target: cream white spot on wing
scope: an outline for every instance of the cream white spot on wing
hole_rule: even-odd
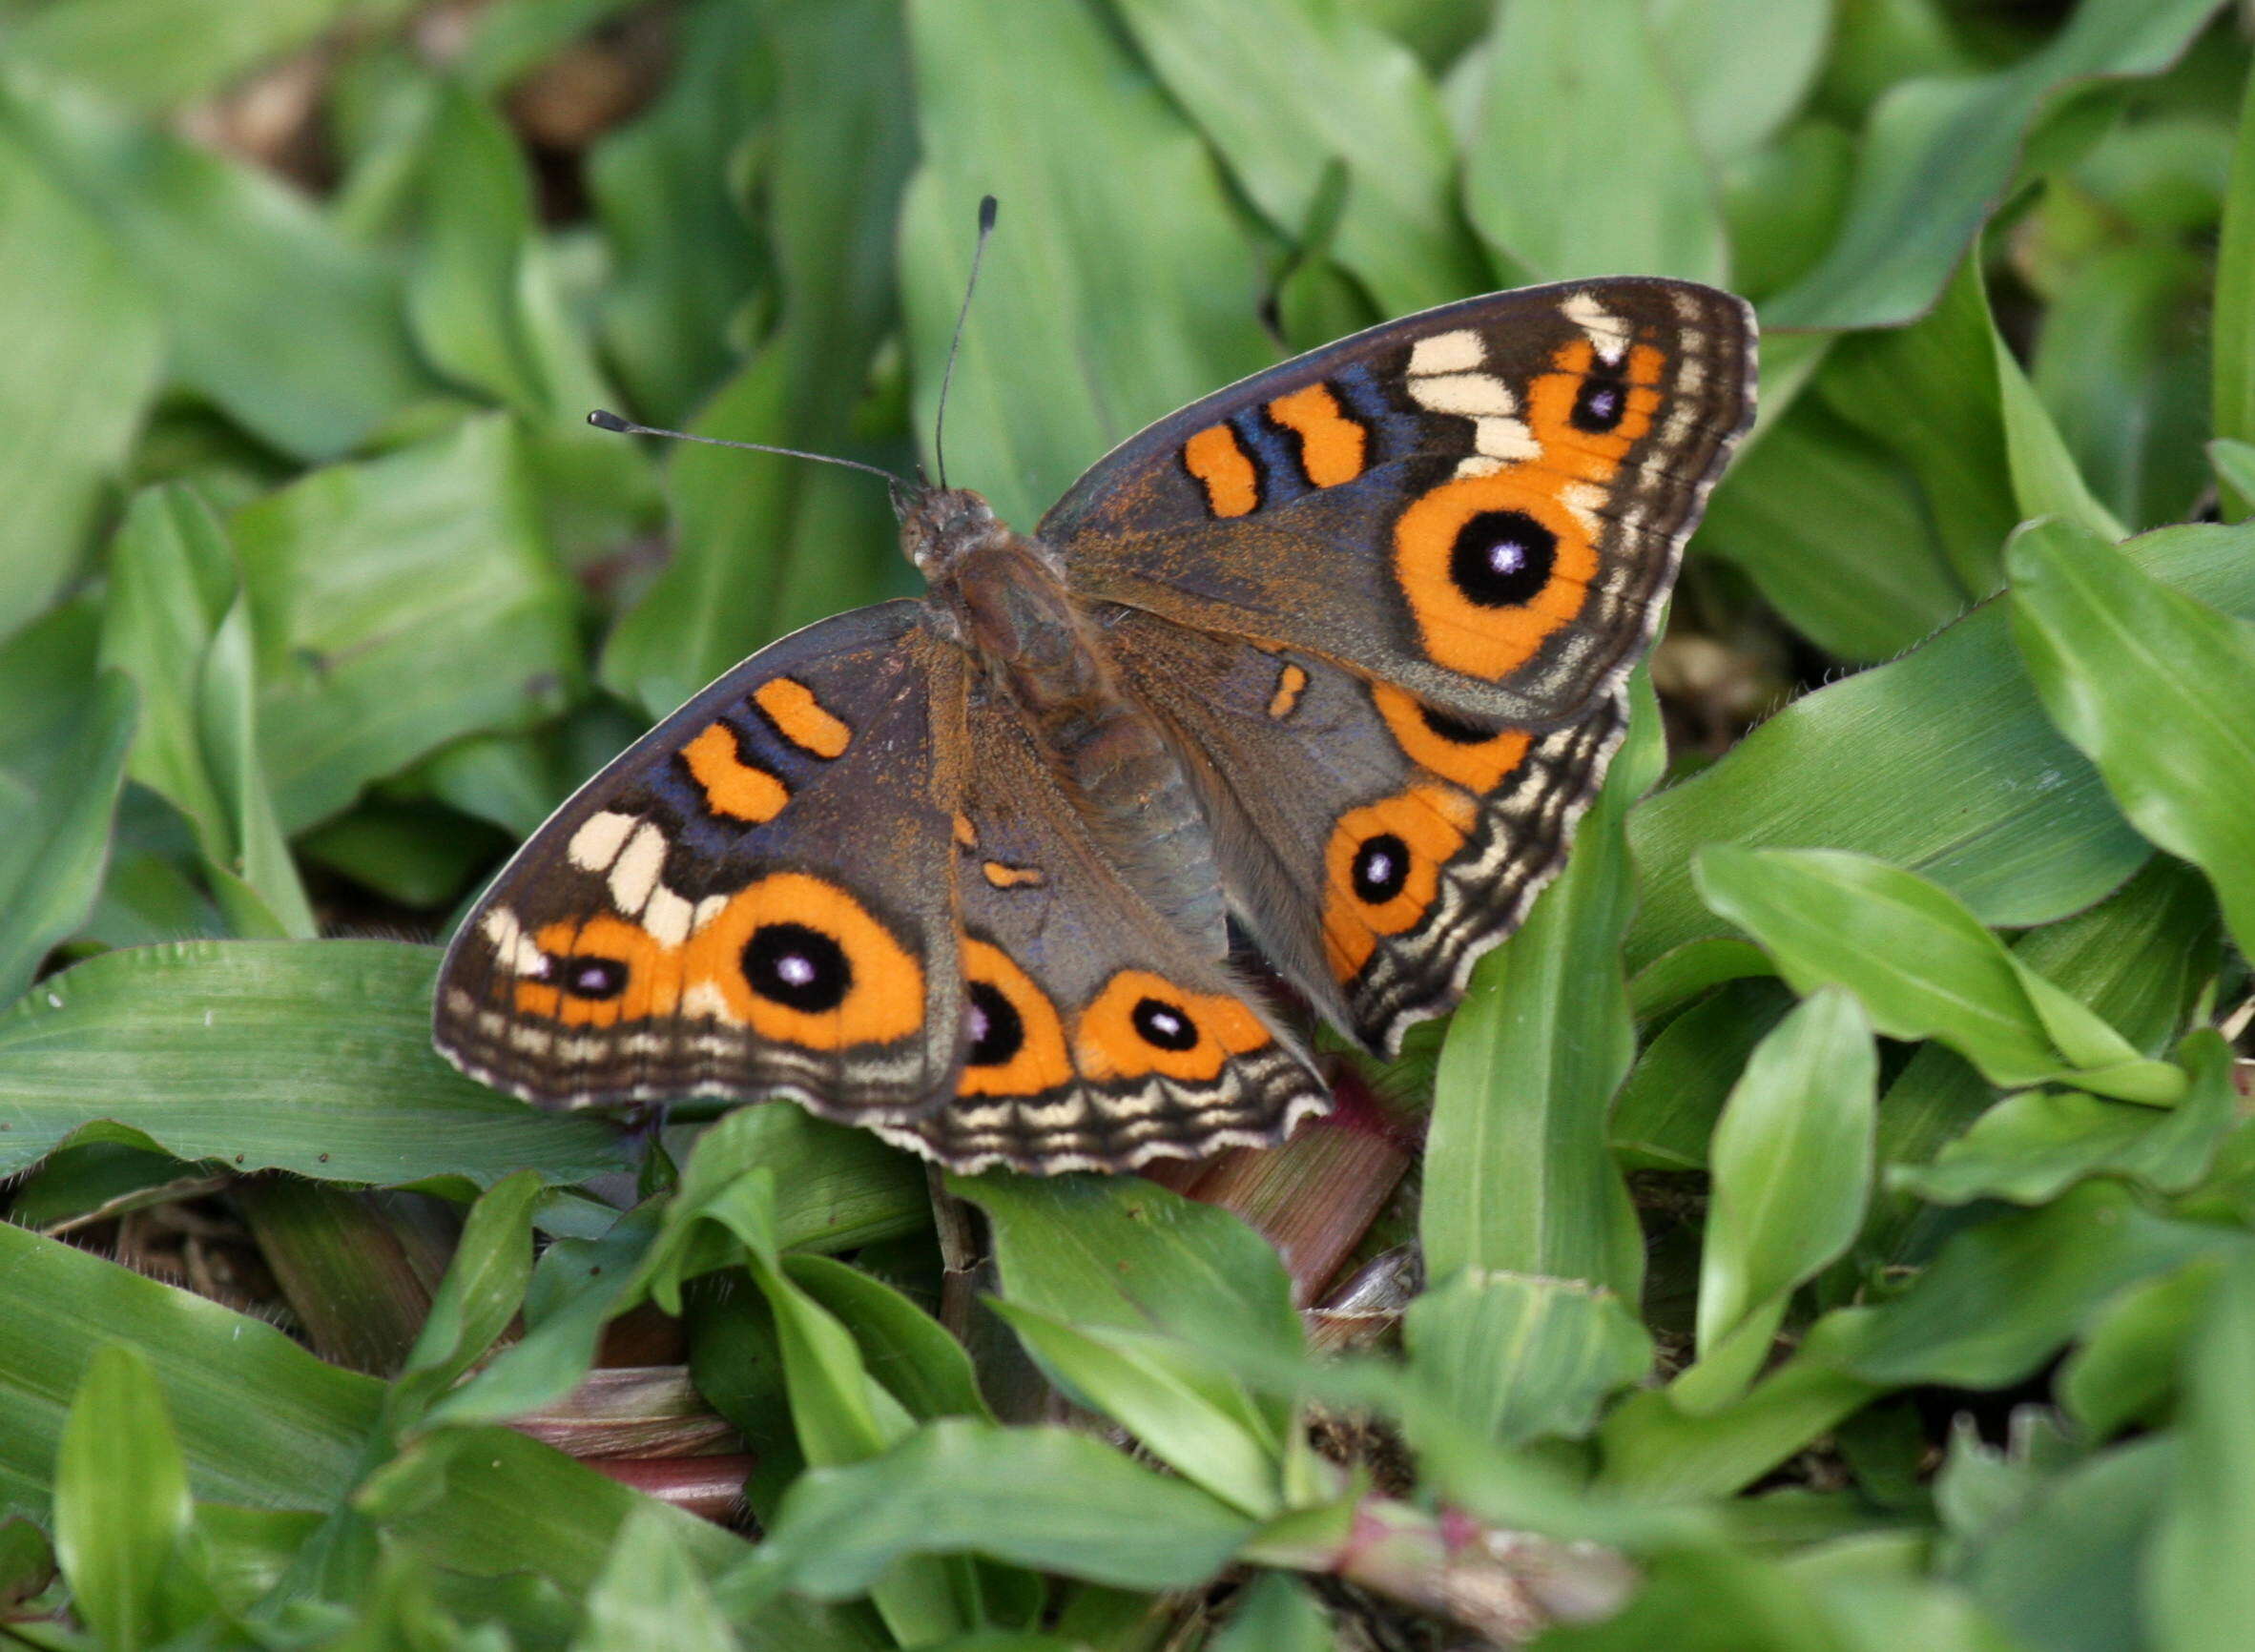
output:
[[[693,927],[695,909],[690,901],[660,883],[652,892],[640,917],[644,930],[663,946],[677,947],[687,940]]]
[[[494,907],[486,914],[481,924],[481,931],[494,949],[496,965],[502,970],[520,976],[542,976],[548,972],[548,960],[531,937],[526,934],[516,915],[508,907]]]
[[[1484,348],[1479,333],[1472,329],[1460,329],[1421,339],[1413,347],[1408,371],[1413,378],[1477,370],[1484,361]]]
[[[630,917],[641,914],[656,890],[665,863],[667,844],[663,834],[655,825],[645,822],[638,826],[610,869],[609,887],[616,908]]]
[[[1606,498],[1605,488],[1583,481],[1561,486],[1558,495],[1559,501],[1574,517],[1584,532],[1594,537],[1602,532],[1603,523],[1600,511]]]
[[[638,822],[635,816],[617,812],[606,811],[592,816],[576,830],[569,845],[569,856],[573,864],[585,872],[597,873],[605,872],[616,858]]]
[[[1603,308],[1591,294],[1584,291],[1572,294],[1561,304],[1562,312],[1589,337],[1599,357],[1609,364],[1616,364],[1624,358],[1631,341],[1630,329],[1626,323]]]
[[[693,983],[684,991],[680,1002],[682,1012],[688,1017],[710,1020],[730,1025],[738,1024],[738,1019],[718,986],[708,981]]]
[[[1510,387],[1498,376],[1480,372],[1459,372],[1413,379],[1410,385],[1412,397],[1428,411],[1463,417],[1514,416],[1519,412],[1518,402]]]
[[[692,921],[692,932],[700,931],[721,914],[729,904],[730,897],[724,893],[707,897],[695,904]]]
[[[1460,478],[1475,478],[1493,474],[1505,466],[1502,460],[1482,455],[1463,457],[1458,464],[1455,474]]]
[[[1541,446],[1524,423],[1517,418],[1484,417],[1476,420],[1475,445],[1480,455],[1501,461],[1514,461],[1536,458],[1541,454]]]

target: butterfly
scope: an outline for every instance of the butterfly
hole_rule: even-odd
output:
[[[821,620],[762,650],[693,697],[581,789],[517,853],[465,919],[441,967],[435,1043],[468,1075],[545,1106],[580,1108],[702,1095],[790,1099],[958,1169],[1111,1170],[1277,1140],[1330,1103],[1311,1057],[1230,961],[1233,935],[1362,1047],[1390,1055],[1410,1024],[1454,1007],[1477,958],[1512,932],[1561,860],[1626,724],[1625,678],[1645,649],[1706,497],[1752,415],[1756,328],[1742,299],[1692,282],[1620,277],[1480,296],[1380,325],[1257,374],[1154,423],[1098,462],[1026,537],[1003,525],[975,491],[920,485],[897,494],[903,546],[929,592]]]

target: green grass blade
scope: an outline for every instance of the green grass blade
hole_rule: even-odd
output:
[[[2209,877],[2243,951],[2255,945],[2255,734],[2247,710],[2255,701],[2255,626],[2168,589],[2089,533],[2062,522],[2027,529],[2011,546],[2014,632],[2053,720],[2093,759],[2123,811],[2152,841],[2194,862]]]
[[[1465,192],[1468,212],[1485,240],[1531,279],[1547,280],[1597,275],[1653,274],[1721,282],[1728,272],[1726,235],[1710,175],[1676,90],[1670,84],[1645,9],[1636,0],[1523,0],[1502,10],[1484,54],[1485,75],[1467,147]]]
[[[0,1170],[28,1167],[95,1120],[113,1120],[130,1141],[239,1169],[281,1168],[318,1179],[386,1185],[465,1176],[483,1185],[528,1166],[552,1182],[574,1183],[621,1165],[615,1132],[595,1120],[544,1114],[454,1073],[429,1046],[429,1004],[437,950],[377,940],[317,942],[198,942],[106,954],[46,981],[0,1018]]]

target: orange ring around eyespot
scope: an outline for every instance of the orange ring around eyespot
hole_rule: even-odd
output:
[[[1559,498],[1559,489],[1571,479],[1530,464],[1448,480],[1413,501],[1396,523],[1394,567],[1429,658],[1441,667],[1488,681],[1500,680],[1531,659],[1544,643],[1580,614],[1600,564],[1590,535]],[[1521,512],[1549,532],[1556,544],[1546,585],[1525,603],[1494,608],[1471,600],[1456,584],[1450,568],[1459,533],[1479,515],[1500,511]]]
[[[927,1018],[923,967],[891,932],[841,887],[805,873],[775,873],[730,897],[725,906],[691,937],[682,949],[683,993],[714,994],[727,1020],[749,1026],[756,1036],[803,1048],[824,1050],[893,1043],[918,1033]],[[800,924],[833,940],[844,954],[852,978],[844,998],[834,1008],[809,1012],[755,993],[744,972],[743,951],[758,927],[778,923]]]
[[[1553,370],[1534,378],[1527,398],[1529,430],[1542,450],[1537,464],[1584,481],[1603,483],[1611,478],[1632,444],[1646,433],[1663,398],[1658,386],[1666,361],[1661,350],[1645,344],[1631,348],[1623,376],[1628,387],[1623,417],[1610,432],[1583,431],[1570,421],[1573,407],[1596,357],[1589,340],[1573,341],[1553,353]]]
[[[1480,742],[1453,740],[1435,731],[1427,719],[1426,709],[1415,696],[1390,685],[1374,683],[1371,687],[1372,699],[1404,754],[1429,772],[1484,796],[1495,790],[1523,763],[1534,739],[1530,732],[1505,727]]]
[[[1190,993],[1152,972],[1129,969],[1115,974],[1078,1018],[1073,1040],[1077,1064],[1083,1076],[1100,1082],[1130,1081],[1153,1074],[1188,1083],[1209,1083],[1218,1076],[1230,1058],[1272,1043],[1272,1035],[1251,1007],[1231,994]],[[1182,1050],[1166,1049],[1153,1043],[1136,1027],[1135,1013],[1147,999],[1182,1019],[1195,1033],[1195,1042]]]
[[[683,985],[679,951],[664,945],[638,925],[608,913],[581,922],[564,920],[544,925],[532,938],[548,962],[549,980],[518,979],[514,1001],[518,1012],[575,1026],[607,1027],[675,1013]],[[620,993],[609,999],[584,999],[566,991],[557,980],[575,958],[612,960],[628,966],[628,981]]]
[[[965,938],[962,957],[966,986],[983,981],[1003,996],[1019,1017],[1024,1036],[1020,1047],[1008,1061],[990,1066],[965,1066],[956,1093],[969,1097],[1020,1097],[1037,1095],[1068,1084],[1075,1076],[1062,1022],[1054,1005],[1020,966],[997,946],[974,938]]]
[[[1376,948],[1378,937],[1409,931],[1424,919],[1438,894],[1440,869],[1462,846],[1478,813],[1472,799],[1453,787],[1422,784],[1340,816],[1326,849],[1324,931],[1327,955],[1335,979],[1346,982],[1358,974]],[[1366,844],[1385,835],[1398,838],[1409,859],[1400,887],[1390,898],[1376,902],[1366,900],[1355,885],[1355,862]]]

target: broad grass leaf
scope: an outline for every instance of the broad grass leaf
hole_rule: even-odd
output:
[[[2209,477],[2200,450],[2210,427],[2203,387],[2208,372],[2206,343],[2190,319],[2199,313],[2209,266],[2190,250],[2172,245],[2142,242],[2100,253],[2075,270],[2051,297],[2033,356],[2030,376],[2079,472],[2110,514],[2138,530],[2191,516]]]
[[[1702,851],[1693,875],[1709,905],[1761,941],[1790,983],[1806,994],[1826,983],[1847,987],[1862,1001],[1876,1029],[1893,1038],[1937,1038],[1975,1063],[1992,1082],[2007,1087],[2056,1080],[2126,1099],[2165,1103],[2183,1090],[2183,1075],[2166,1063],[2146,1060],[2099,1018],[2015,959],[1960,901],[1931,882],[1870,857],[1831,851],[1751,850],[1718,844]]]
[[[2080,1185],[2046,1208],[2005,1215],[1958,1232],[1901,1296],[1880,1307],[1838,1310],[1818,1320],[1804,1338],[1800,1353],[1766,1375],[1744,1398],[1707,1416],[1686,1413],[1663,1390],[1635,1394],[1613,1410],[1602,1424],[1600,1487],[1658,1500],[1727,1495],[1751,1483],[1888,1390],[1924,1385],[2002,1388],[2039,1369],[2122,1289],[2203,1256],[2232,1251],[2242,1241],[2232,1230],[2152,1214],[2121,1185],[2098,1180]]]
[[[1956,1234],[1903,1295],[1880,1307],[1841,1310],[1819,1321],[1804,1342],[1805,1356],[1887,1388],[1936,1383],[1966,1388],[2002,1388],[2028,1375],[2080,1332],[2100,1307],[2122,1288],[2206,1254],[2229,1252],[2243,1246],[2243,1237],[2230,1229],[2173,1220],[2146,1209],[2130,1187],[2103,1180],[2082,1183],[2045,1207],[1998,1216]]]
[[[1331,1652],[1335,1645],[1330,1615],[1305,1584],[1280,1573],[1260,1574],[1237,1596],[1226,1623],[1209,1643],[1212,1652]]]
[[[763,176],[776,287],[777,328],[704,405],[693,427],[699,434],[898,464],[896,451],[872,451],[856,423],[875,357],[899,318],[889,256],[914,141],[901,9],[886,0],[778,6],[762,12],[762,31],[777,72]],[[667,467],[673,512],[672,561],[608,639],[601,680],[653,715],[663,715],[759,646],[825,615],[879,599],[907,578],[881,482],[831,466],[681,444]]]
[[[2140,1621],[2144,1609],[2140,1573],[2166,1498],[2180,1443],[2163,1434],[2096,1456],[2055,1475],[1956,1565],[1956,1572],[1979,1606],[2020,1645],[2059,1648],[2061,1652],[2105,1652],[2144,1643]]]
[[[1588,1433],[1604,1399],[1645,1375],[1653,1359],[1652,1338],[1627,1307],[1613,1293],[1574,1281],[1464,1269],[1419,1295],[1405,1311],[1403,1325],[1412,1380],[1454,1420],[1508,1448],[1544,1437],[1579,1438]],[[1415,1436],[1418,1413],[1413,1408],[1409,1424]]]
[[[2094,1315],[2079,1344],[2060,1366],[2057,1388],[2062,1409],[2091,1439],[2103,1440],[2136,1423],[2162,1424],[2180,1387],[2185,1344],[2202,1319],[2224,1259],[2206,1256],[2126,1289]]]
[[[789,1493],[765,1540],[763,1564],[777,1569],[794,1591],[819,1600],[842,1600],[860,1593],[902,1557],[966,1553],[1124,1588],[1154,1590],[1194,1586],[1222,1569],[1254,1525],[1202,1490],[1144,1467],[1087,1435],[1052,1428],[1001,1429],[962,1418],[928,1424],[882,1456],[846,1468],[810,1471]]]
[[[2183,1097],[2165,1113],[2076,1092],[2026,1091],[2002,1100],[1926,1167],[1903,1167],[1890,1174],[1890,1185],[1933,1202],[1956,1206],[1992,1197],[2028,1206],[2045,1203],[2086,1175],[2107,1173],[2126,1176],[2165,1192],[2182,1192],[2200,1181],[2235,1117],[2230,1051],[2215,1034],[2204,1029],[2188,1041],[2182,1054],[2193,1079]]]
[[[2228,922],[2243,950],[2255,945],[2255,737],[2246,711],[2255,701],[2255,627],[2158,582],[2087,531],[2056,521],[2036,526],[2016,538],[2009,550],[2015,635],[2043,702],[2058,725],[2095,762],[2122,809],[2151,840],[2201,866],[2216,889]]]
[[[597,307],[598,334],[635,414],[651,423],[678,427],[714,388],[729,359],[730,332],[759,281],[756,237],[739,194],[742,155],[765,102],[772,67],[759,52],[759,16],[749,9],[730,4],[691,7],[679,21],[681,48],[666,88],[641,117],[603,136],[587,154],[587,185],[613,263]]]
[[[0,1002],[13,999],[28,987],[48,953],[78,929],[97,898],[135,724],[138,700],[133,683],[120,672],[96,670],[94,616],[90,605],[81,602],[55,609],[0,646]]]
[[[578,322],[566,307],[550,248],[539,236],[528,164],[499,113],[456,81],[432,82],[417,155],[418,230],[406,268],[405,315],[424,356],[453,382],[468,387],[521,417],[526,454],[540,482],[536,496],[561,554],[574,566],[610,551],[655,512],[656,491],[649,462],[635,444],[587,425],[586,412],[615,400]]]
[[[138,1144],[242,1169],[280,1168],[317,1179],[385,1185],[458,1176],[485,1185],[528,1167],[553,1182],[576,1182],[621,1165],[615,1132],[594,1120],[543,1114],[454,1073],[429,1046],[429,1008],[437,950],[380,940],[312,942],[205,941],[105,954],[49,980],[0,1017],[0,1096],[11,1126],[0,1138],[0,1172],[24,1167],[102,1119]]]
[[[413,1347],[387,1399],[387,1411],[394,1427],[412,1424],[432,1400],[451,1387],[486,1353],[519,1313],[534,1266],[530,1226],[543,1185],[538,1173],[524,1169],[501,1180],[478,1199],[465,1223],[459,1242]]]
[[[631,1210],[598,1238],[559,1238],[543,1252],[528,1288],[525,1334],[469,1382],[448,1394],[433,1411],[440,1422],[482,1422],[507,1419],[552,1403],[569,1392],[592,1365],[603,1326],[657,1289],[677,1294],[687,1280],[740,1262],[742,1243],[726,1226],[708,1219],[736,1196],[746,1177],[773,1178],[773,1190],[751,1195],[770,1202],[775,1243],[784,1250],[802,1248],[846,1249],[917,1229],[930,1219],[925,1185],[911,1162],[864,1132],[823,1123],[788,1104],[736,1107],[702,1134],[671,1200]]]
[[[1410,51],[1338,0],[1128,0],[1118,9],[1145,55],[1281,237],[1296,241],[1311,222],[1328,165],[1344,166],[1344,202],[1329,248],[1332,258],[1358,279],[1387,315],[1399,315],[1486,290],[1492,283],[1478,247],[1462,225],[1457,201],[1458,164],[1438,93]]]
[[[325,31],[352,12],[378,13],[399,8],[359,0],[271,0],[247,8],[227,0],[67,0],[42,9],[10,30],[10,55],[98,90],[109,98],[137,110],[162,112],[223,91],[248,72],[310,45]]]
[[[702,1577],[686,1555],[671,1526],[652,1510],[638,1510],[623,1522],[609,1557],[588,1596],[586,1621],[570,1644],[570,1652],[643,1652],[660,1644],[675,1652],[737,1652],[738,1642],[720,1614]]]
[[[135,678],[144,705],[127,773],[173,803],[192,824],[217,897],[238,931],[249,937],[312,939],[319,931],[274,810],[258,737],[255,651],[232,547],[217,516],[193,489],[176,484],[136,496],[111,549],[111,585],[103,606],[101,659]]]
[[[0,1510],[46,1518],[69,1396],[98,1348],[118,1342],[136,1348],[156,1373],[197,1497],[264,1506],[323,1508],[346,1490],[363,1441],[376,1423],[383,1385],[321,1362],[269,1324],[155,1282],[76,1248],[0,1223],[0,1261],[10,1280],[9,1334],[0,1340],[0,1394],[5,1394],[10,1426],[0,1434]]]
[[[1613,1150],[1627,1169],[1706,1169],[1712,1131],[1729,1092],[1757,1045],[1794,1004],[1790,992],[1772,979],[1730,982],[1669,1021],[1646,1043],[1620,1093],[1609,1130]]]
[[[2236,130],[2217,248],[2213,309],[2211,425],[2218,440],[2241,444],[2255,443],[2255,68],[2251,70]],[[2255,502],[2244,476],[2226,475],[2225,515],[2233,521],[2245,516]]]
[[[185,1464],[161,1390],[148,1361],[129,1344],[111,1344],[95,1350],[77,1384],[63,1427],[55,1467],[54,1536],[57,1560],[72,1588],[72,1612],[109,1646],[131,1652],[161,1643],[200,1615],[184,1610],[193,1511]]]
[[[2212,0],[2084,0],[2067,26],[2038,50],[2004,69],[1978,76],[1907,79],[1892,85],[1873,110],[1862,142],[1862,161],[1847,221],[1823,262],[1769,305],[1765,320],[1779,326],[1851,328],[1904,324],[1930,307],[2015,174],[2023,142],[2038,119],[2066,89],[2093,77],[2151,75],[2172,62],[2217,9]]]
[[[1877,1061],[1870,1024],[1854,997],[1825,987],[1807,998],[1757,1046],[1723,1109],[1709,1148],[1710,1204],[1703,1243],[1697,1319],[1698,1361],[1674,1380],[1671,1394],[1686,1410],[1713,1410],[1738,1395],[1768,1356],[1792,1291],[1847,1252],[1862,1224],[1872,1188]]]
[[[2220,961],[2215,903],[2198,875],[2178,861],[2157,857],[2119,892],[2086,911],[2019,936],[2012,947],[2017,960],[2088,1005],[2146,1055],[2167,1050]],[[1943,1045],[1929,1043],[1916,1050],[1887,1089],[1879,1108],[1879,1159],[1892,1172],[1925,1165],[1948,1143],[1962,1135],[1996,1100],[1996,1092],[1971,1064]],[[1886,1266],[1924,1261],[1953,1223],[1923,1217],[1910,1193],[1892,1191],[1892,1186],[1873,1212],[1860,1248],[1864,1256]]]
[[[171,381],[207,399],[260,440],[301,461],[338,458],[403,409],[435,394],[440,387],[415,357],[400,314],[398,275],[383,255],[347,240],[305,197],[256,167],[228,160],[155,126],[132,124],[73,91],[19,72],[0,78],[0,126],[37,153],[52,176],[94,212],[168,321]]]
[[[1002,519],[1028,529],[1085,467],[1145,424],[1275,360],[1276,352],[1258,320],[1265,278],[1211,152],[1086,6],[1024,6],[1007,0],[922,1],[908,8],[922,164],[909,189],[900,229],[902,282],[919,439],[931,430],[943,361],[968,274],[975,203],[989,193],[1003,203],[950,392],[948,476],[987,495]]]
[[[1077,1327],[1159,1332],[1272,1361],[1296,1363],[1302,1352],[1301,1321],[1292,1306],[1290,1281],[1272,1249],[1237,1217],[1138,1178],[1071,1175],[1044,1179],[991,1173],[976,1178],[950,1177],[951,1189],[987,1213],[1005,1298]]]
[[[1728,252],[1714,182],[1640,0],[1521,0],[1503,10],[1485,50],[1482,86],[1467,148],[1465,199],[1472,220],[1485,240],[1531,280],[1621,274],[1675,276],[1719,283],[1727,278]]]
[[[1721,175],[1721,202],[1732,253],[1732,288],[1759,303],[1812,268],[1838,231],[1852,184],[1854,150],[1852,134],[1834,122],[1814,116],[1796,122],[1779,140],[1731,162]],[[1765,380],[1772,380],[1769,361],[1777,342],[1790,339],[1830,342],[1835,334],[1772,334],[1764,340]],[[1679,8],[1681,16],[1697,19],[1701,9],[1688,5]],[[1767,400],[1771,384],[1762,386]]]
[[[1109,1328],[1083,1330],[1021,1304],[999,1300],[990,1306],[1060,1386],[1083,1404],[1125,1427],[1152,1455],[1231,1507],[1255,1518],[1269,1518],[1282,1509],[1284,1441],[1228,1374],[1173,1340]]]
[[[2093,493],[2047,410],[2001,335],[1992,335],[2015,497],[2023,519],[2056,516],[2113,544],[2126,538],[2129,531]]]
[[[636,1512],[657,1510],[699,1571],[710,1580],[748,1553],[746,1542],[719,1526],[652,1500],[564,1454],[510,1430],[491,1426],[434,1430],[381,1467],[353,1494],[353,1508],[376,1522],[391,1540],[449,1570],[488,1578],[521,1571],[548,1579],[572,1594],[584,1593],[600,1575],[620,1525]]]
[[[0,219],[9,229],[0,242],[0,356],[9,365],[0,379],[0,423],[13,434],[0,449],[0,497],[9,501],[9,547],[0,564],[0,636],[9,635],[47,606],[65,586],[90,545],[109,489],[123,470],[158,385],[165,346],[163,325],[143,283],[101,227],[48,171],[34,151],[10,131],[0,114]]]
[[[1766,147],[1807,98],[1822,68],[1832,31],[1831,7],[1823,0],[1655,0],[1648,12],[1663,71],[1684,102],[1694,136],[1709,160],[1719,166]]]
[[[1838,416],[1898,455],[1914,471],[1957,589],[1973,597],[1986,597],[2001,586],[2003,540],[2025,515],[2015,496],[1993,326],[1977,246],[1970,249],[1928,313],[1906,327],[1850,335],[1836,343],[1818,381],[1824,401]]]
[[[537,512],[520,438],[507,419],[495,415],[373,462],[326,467],[238,512],[232,524],[259,651],[260,737],[279,820],[291,833],[341,812],[366,785],[465,735],[528,727],[561,711],[582,680],[572,593],[558,571]]]
[[[803,1252],[783,1256],[782,1270],[791,1283],[847,1328],[859,1346],[864,1366],[915,1420],[922,1421],[944,1415],[962,1415],[991,1420],[971,1359],[962,1344],[915,1303],[883,1281],[826,1255]]]
[[[1466,1002],[1452,1019],[1437,1072],[1434,1111],[1428,1133],[1420,1232],[1429,1270],[1437,1278],[1468,1268],[1583,1280],[1634,1301],[1643,1273],[1644,1242],[1607,1140],[1607,1115],[1634,1054],[1634,1036],[1618,958],[1634,896],[1621,822],[1630,801],[1655,776],[1661,745],[1653,701],[1641,674],[1631,693],[1632,725],[1598,799],[1578,826],[1567,867],[1538,900],[1521,929],[1477,966]]]
[[[2216,1279],[2186,1352],[2172,1496],[2147,1557],[2148,1627],[2173,1652],[2224,1652],[2245,1639],[2246,1625],[2255,1619],[2255,1570],[2245,1563],[2255,1548],[2255,1418],[2245,1401],[2255,1383],[2255,1250],[2243,1247]]]
[[[1842,420],[1823,400],[1804,396],[1737,462],[1711,502],[1695,541],[1699,555],[1718,555],[1744,570],[1789,625],[1831,654],[1852,661],[1881,661],[1914,647],[1964,611],[1969,594],[1946,556],[1917,481],[1897,457]]]
[[[1629,832],[1643,884],[1638,917],[1625,944],[1630,970],[1638,979],[1686,943],[1726,932],[1690,887],[1691,856],[1705,843],[1837,847],[1873,856],[1930,878],[1965,900],[1985,923],[2016,927],[2053,922],[2117,889],[2150,852],[2115,805],[2094,767],[2052,727],[2013,647],[2006,604],[1987,604],[1908,656],[1808,695],[1754,731],[1717,764],[1633,809]],[[2135,566],[2195,599],[2244,616],[2255,615],[2255,529],[2199,525],[2156,530],[2121,547]],[[1934,797],[1952,798],[1950,811],[1935,810]]]

